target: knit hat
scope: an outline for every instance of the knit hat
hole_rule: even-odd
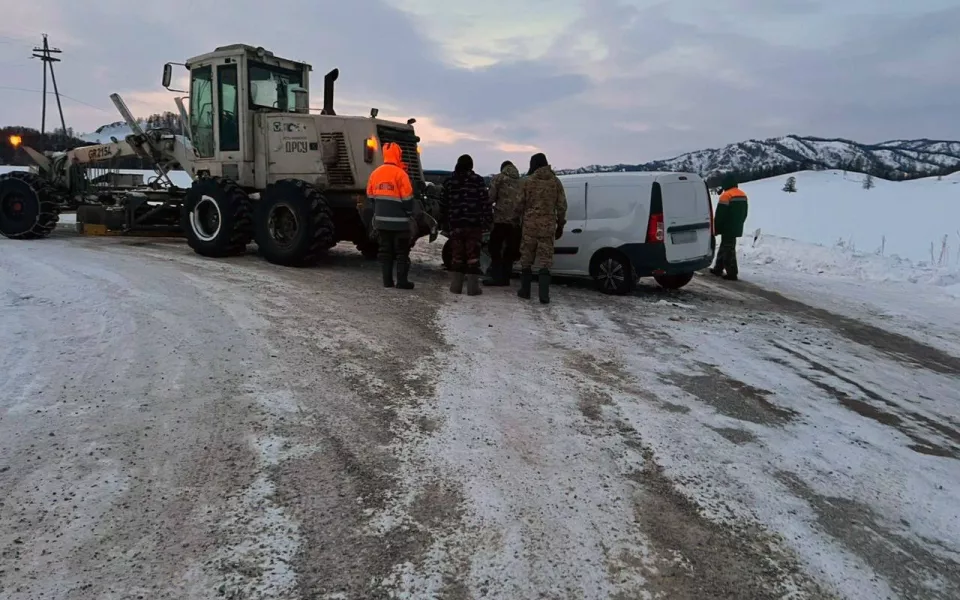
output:
[[[527,174],[532,174],[539,169],[543,167],[550,166],[544,153],[538,153],[531,156],[529,173]]]
[[[454,171],[457,173],[467,173],[473,170],[474,165],[472,157],[468,154],[464,154],[459,157],[456,164]]]

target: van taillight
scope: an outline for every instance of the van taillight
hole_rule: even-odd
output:
[[[654,213],[650,215],[647,234],[646,243],[663,243],[664,239],[664,221],[662,213]]]
[[[712,203],[712,198],[709,187],[705,181],[705,186],[707,195],[710,227],[710,231],[711,237],[715,237],[714,213]]]

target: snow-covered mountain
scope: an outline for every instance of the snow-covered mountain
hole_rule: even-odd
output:
[[[597,165],[558,171],[563,174],[628,171],[670,171],[695,172],[708,179],[715,180],[725,173],[737,173],[742,182],[804,170],[845,170],[869,173],[877,177],[892,180],[912,179],[960,171],[960,141],[924,140],[895,140],[874,144],[865,144],[843,139],[828,139],[790,135],[766,140],[751,140],[733,144],[721,148],[696,151],[668,159],[639,164]]]

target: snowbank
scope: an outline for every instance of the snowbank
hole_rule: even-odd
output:
[[[938,287],[960,298],[960,271],[955,264],[939,266],[924,262],[917,263],[897,256],[883,256],[877,253],[861,252],[843,240],[831,246],[805,243],[790,239],[760,233],[759,238],[746,237],[741,245],[741,267],[759,267],[819,276],[824,279],[852,279],[867,282],[890,282],[915,284]]]
[[[743,238],[739,254],[743,278],[766,288],[774,290],[807,304],[869,323],[877,327],[903,335],[960,357],[960,268],[955,265],[940,267],[899,258],[858,251],[846,245],[821,246],[762,234],[755,243],[752,237]]]
[[[944,262],[953,265],[960,255],[960,173],[938,179],[928,178],[903,182],[890,182],[874,178],[874,189],[863,189],[863,175],[838,171],[805,171],[744,184],[743,188],[750,198],[750,210],[747,227],[751,232],[758,228],[776,235],[815,244],[832,245],[841,239],[851,248],[867,252],[882,250],[884,255],[895,255],[915,261],[940,262],[944,236],[948,239]],[[781,191],[790,176],[796,178],[796,193]]]

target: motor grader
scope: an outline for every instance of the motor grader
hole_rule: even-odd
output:
[[[180,97],[175,99],[184,133],[161,129],[143,130],[117,94],[110,97],[133,132],[121,141],[78,148],[67,152],[43,154],[24,147],[35,164],[31,172],[15,172],[0,176],[0,233],[9,238],[32,239],[46,236],[55,228],[60,210],[76,204],[78,230],[103,233],[181,232],[195,253],[213,258],[242,254],[253,241],[262,255],[272,263],[293,266],[309,265],[340,241],[351,241],[369,259],[377,254],[361,211],[368,175],[382,163],[381,145],[391,142],[401,146],[405,167],[417,193],[417,237],[437,238],[437,201],[427,194],[413,119],[400,123],[377,118],[376,108],[367,116],[340,116],[334,110],[334,83],[340,74],[336,68],[325,76],[322,113],[310,114],[309,78],[311,65],[278,57],[262,48],[235,43],[183,62],[165,64],[162,85],[170,91],[188,93],[189,110]],[[106,164],[126,155],[147,159],[158,173],[147,185],[136,187],[94,183],[87,174],[91,166]],[[170,89],[175,64],[189,72],[190,92]],[[178,188],[168,175],[174,167],[187,171],[193,182],[189,189]]]

